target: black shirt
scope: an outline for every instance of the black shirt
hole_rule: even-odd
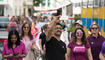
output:
[[[60,40],[59,42],[57,39],[53,37],[49,40],[51,41],[46,42],[46,60],[65,60],[66,46],[66,44],[62,41]]]
[[[45,33],[41,33],[39,39],[41,39],[42,40],[41,45],[43,48],[43,44],[44,45],[46,41],[46,37]]]

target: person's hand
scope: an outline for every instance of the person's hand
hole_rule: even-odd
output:
[[[13,54],[9,54],[11,55],[8,55],[8,57],[13,57]]]
[[[36,43],[35,39],[34,41],[33,39],[32,45],[35,45]]]
[[[21,54],[17,54],[17,55],[13,57],[15,58],[20,58],[21,56]]]
[[[36,43],[35,39],[32,43],[31,48],[31,50],[33,50]]]

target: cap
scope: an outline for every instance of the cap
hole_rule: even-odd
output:
[[[75,24],[75,25],[78,24],[82,25],[82,21],[81,20],[77,20]]]

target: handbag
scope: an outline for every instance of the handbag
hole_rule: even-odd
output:
[[[28,53],[25,59],[23,60],[37,60],[40,54],[40,51],[36,45],[35,45],[33,50],[30,49],[28,52]]]

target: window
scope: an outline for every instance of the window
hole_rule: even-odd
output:
[[[93,7],[93,0],[89,0],[88,3],[88,7]]]
[[[43,0],[42,5],[43,6],[45,6],[46,0]]]
[[[93,1],[94,3],[94,7],[98,7],[99,5],[99,0],[95,0]]]
[[[2,5],[0,5],[0,16],[4,16],[4,6]]]
[[[48,0],[48,6],[50,6],[50,0]]]

